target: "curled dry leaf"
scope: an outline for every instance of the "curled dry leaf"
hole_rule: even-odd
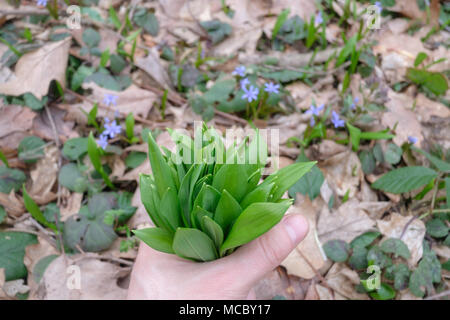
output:
[[[83,199],[83,195],[82,193],[72,192],[72,193],[67,189],[63,187],[61,189],[61,202],[60,207],[61,221],[64,221],[71,216],[78,213],[79,212],[81,207],[81,203]]]
[[[163,88],[167,89],[172,88],[172,85],[168,74],[166,70],[161,63],[161,60],[159,59],[159,55],[156,50],[152,50],[146,57],[141,57],[136,60],[135,65],[144,71],[152,78]]]
[[[31,178],[31,186],[27,187],[27,190],[30,196],[40,205],[44,205],[56,199],[57,195],[51,191],[57,179],[58,171],[58,160],[61,153],[57,147],[52,145],[45,148],[45,156],[37,162],[35,169],[32,170],[30,174]]]
[[[369,298],[367,294],[358,293],[354,286],[360,283],[360,279],[358,273],[348,268],[345,264],[335,263],[328,273],[326,277],[327,284],[337,293],[348,299],[355,300],[368,300]]]
[[[414,219],[409,225],[401,239],[408,247],[412,256],[408,260],[409,267],[415,267],[418,262],[421,258],[423,253],[423,248],[422,244],[426,231],[424,223],[418,219]],[[377,220],[377,224],[378,228],[385,238],[400,238],[406,225],[410,222],[413,217],[409,216],[404,217],[397,213],[392,213],[390,220]]]
[[[331,188],[335,191],[338,196],[342,197],[346,195],[347,191],[350,198],[354,197],[358,191],[359,184],[363,175],[360,161],[358,157],[354,152],[346,151],[332,156],[320,164],[323,173]]]
[[[117,96],[117,107],[111,105],[110,110],[103,108],[98,108],[98,116],[102,117],[107,116],[113,119],[114,115],[114,110],[121,112],[121,117],[125,117],[129,112],[147,119],[148,114],[157,98],[155,93],[145,90],[139,88],[133,84],[125,90],[119,92],[102,88],[93,82],[89,82],[82,85],[84,89],[91,89],[92,93],[89,97],[89,101],[94,101],[102,104],[106,94]],[[90,102],[86,101],[86,103],[78,105],[88,112],[89,112],[93,106]],[[79,107],[74,105],[73,104],[73,108]]]
[[[324,243],[330,240],[338,239],[349,242],[361,234],[375,227],[375,221],[369,217],[367,213],[356,199],[351,199],[343,204],[336,210],[330,211],[327,206],[323,206],[319,216],[317,227],[318,229],[318,235],[321,242]]]
[[[318,197],[312,204],[308,197],[305,197],[298,194],[296,202],[288,211],[288,213],[301,214],[309,221],[309,231],[306,237],[290,254],[281,264],[281,265],[285,267],[288,273],[306,279],[310,279],[316,276],[315,270],[322,268],[326,259],[317,236],[316,219],[319,203],[323,204]]]
[[[382,118],[382,123],[385,127],[394,128],[395,126],[395,136],[392,140],[399,146],[408,141],[408,136],[413,136],[418,139],[417,146],[420,147],[422,143],[423,139],[420,122],[418,120],[416,114],[412,109],[414,103],[412,99],[406,95],[397,93],[389,89],[388,94],[389,100],[386,104],[388,111],[383,113]]]
[[[30,130],[33,124],[33,120],[37,114],[29,108],[13,105],[5,106],[1,100],[0,103],[0,147],[4,153],[16,151],[20,142],[24,138],[30,134],[26,133]]]
[[[61,41],[55,42],[50,42],[38,49],[32,52],[24,54],[18,61],[15,67],[15,71],[11,78],[5,83],[1,84],[0,89],[0,93],[7,95],[19,96],[29,91],[40,100],[48,91],[51,80],[57,80],[63,88],[65,87],[66,73],[71,37],[69,37]]]
[[[8,214],[13,216],[16,217],[20,217],[24,212],[25,214],[25,208],[23,204],[23,202],[21,198],[15,194],[14,190],[12,190],[9,194],[5,194],[0,192],[0,205],[2,205],[5,209]]]
[[[68,139],[78,137],[78,133],[73,130],[74,125],[74,121],[70,121],[66,116],[68,112],[58,107],[48,107],[49,111],[51,115],[56,131],[58,135],[58,139],[63,143]],[[38,136],[45,140],[55,140],[55,133],[51,122],[48,116],[47,112],[41,112],[34,120],[32,130],[34,135]]]
[[[118,300],[125,299],[128,290],[120,288],[117,284],[118,278],[124,276],[121,268],[116,265],[96,259],[88,258],[78,260],[71,265],[66,264],[63,256],[60,256],[51,263],[47,268],[39,285],[38,298],[46,300],[86,300],[99,299]],[[80,289],[76,289],[77,281],[77,274],[79,275]],[[81,255],[75,255],[71,259],[80,259]]]

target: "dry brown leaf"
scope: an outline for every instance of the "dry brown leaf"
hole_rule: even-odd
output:
[[[446,106],[439,102],[428,99],[425,95],[419,93],[416,99],[416,105],[414,111],[417,116],[417,119],[421,122],[429,122],[432,117],[438,117],[446,119],[450,122],[450,109],[446,107]]]
[[[3,287],[5,283],[5,270],[4,268],[0,268],[0,300],[7,299],[8,297],[5,292],[4,293]]]
[[[105,94],[109,94],[118,96],[117,103],[117,107],[111,106],[110,110],[103,108],[98,108],[98,116],[103,117],[105,116],[114,117],[114,110],[118,110],[123,117],[129,113],[133,113],[135,116],[147,117],[157,97],[155,93],[145,90],[139,88],[133,84],[125,90],[119,92],[103,88],[92,82],[82,84],[84,89],[92,89],[92,93],[89,97],[89,101],[103,102]],[[73,105],[74,108],[81,107],[86,111],[89,112],[93,106],[90,102],[86,102],[83,104]]]
[[[441,257],[446,260],[450,259],[450,247],[449,247],[445,245],[435,245],[437,246],[433,246],[433,251],[435,251],[437,255]]]
[[[67,112],[57,107],[49,107],[53,122],[55,126],[60,142],[64,143],[68,139],[77,137],[79,136],[77,132],[73,130],[74,122],[69,120],[65,118]],[[33,134],[45,140],[55,140],[55,133],[53,130],[53,126],[46,112],[42,112],[34,119],[32,128]]]
[[[389,11],[396,12],[404,15],[410,18],[415,19],[419,19],[424,21],[426,18],[426,13],[425,11],[421,11],[417,3],[417,1],[405,0],[396,0],[394,6],[388,8]]]
[[[318,201],[320,204],[320,199],[314,201],[315,207],[308,197],[304,197],[298,194],[296,202],[289,210],[288,213],[301,214],[309,221],[309,232],[305,239],[297,246],[281,264],[281,265],[285,267],[288,273],[306,279],[310,279],[317,275],[313,269],[318,270],[325,264],[326,257],[322,250],[321,245],[317,237],[316,218],[318,210],[317,205]]]
[[[48,43],[37,50],[23,55],[18,61],[16,65],[14,74],[8,82],[1,84],[0,89],[0,93],[8,95],[18,96],[28,92],[32,93],[39,99],[48,94],[49,85],[52,80],[57,80],[64,89],[66,78],[66,71],[71,41],[71,36],[61,41]]]
[[[347,151],[335,155],[322,162],[319,166],[331,188],[335,191],[338,196],[343,197],[348,193],[349,198],[354,197],[358,191],[358,187],[363,175],[361,164],[357,155],[351,151]]]
[[[38,285],[35,281],[35,274],[33,273],[36,265],[41,259],[50,255],[58,255],[58,251],[44,239],[39,236],[37,244],[29,245],[25,249],[24,263],[28,271],[27,284],[30,288],[30,294],[29,299],[34,299],[37,290]]]
[[[314,158],[314,159],[319,160],[325,160],[333,156],[346,151],[348,148],[342,144],[338,144],[334,141],[325,139],[319,143],[311,146],[311,151]]]
[[[411,258],[407,260],[410,267],[415,267],[418,262],[421,258],[423,253],[422,243],[426,232],[425,224],[420,219],[414,219],[409,225],[401,240],[407,245],[411,253]],[[402,216],[396,213],[392,213],[390,220],[377,220],[377,226],[381,233],[387,238],[400,238],[407,223],[411,221],[412,216]]]
[[[60,207],[61,221],[64,221],[71,216],[78,213],[81,207],[81,203],[83,199],[83,194],[74,192],[72,193],[67,189],[63,187],[61,189],[61,203]]]
[[[5,153],[16,150],[21,140],[25,137],[29,135],[27,132],[33,126],[33,120],[37,114],[29,108],[13,105],[4,106],[2,101],[0,101],[0,147]]]
[[[382,118],[382,124],[386,127],[395,128],[395,136],[392,140],[399,146],[408,141],[408,136],[413,136],[418,139],[417,146],[420,147],[423,141],[423,137],[420,123],[417,119],[416,112],[412,111],[413,101],[411,98],[404,94],[397,93],[389,89],[388,94],[389,100],[386,104],[388,111],[383,113]]]
[[[0,205],[2,205],[5,209],[7,213],[16,217],[20,217],[24,212],[25,214],[25,208],[23,204],[23,202],[21,198],[15,194],[14,190],[12,190],[9,194],[1,193],[0,191]]]
[[[360,284],[360,279],[358,274],[354,271],[348,268],[345,264],[335,263],[328,273],[326,277],[327,284],[337,293],[348,299],[355,300],[369,300],[367,294],[358,293],[355,289],[355,285]]]
[[[57,179],[58,171],[58,161],[60,154],[59,149],[54,145],[46,147],[44,157],[37,162],[35,168],[30,172],[31,180],[31,186],[26,187],[30,196],[40,205],[44,205],[56,199],[57,195],[51,191]]]
[[[104,300],[102,299],[120,300],[126,298],[127,290],[121,288],[116,284],[119,277],[123,276],[121,268],[113,264],[95,259],[85,259],[79,260],[71,266],[79,267],[81,289],[69,289],[70,280],[75,274],[70,272],[69,265],[66,264],[63,256],[60,256],[49,265],[46,270],[39,286],[38,298],[45,300],[90,300],[95,299]],[[71,258],[74,259],[80,258],[79,254]]]
[[[360,205],[359,201],[352,199],[343,204],[336,210],[330,211],[327,206],[323,206],[318,219],[318,235],[321,242],[324,243],[330,240],[338,239],[349,242],[361,234],[375,227],[375,221],[369,217]]]
[[[172,85],[168,74],[166,70],[163,66],[159,58],[159,54],[157,53],[156,49],[152,50],[147,56],[136,59],[135,64],[136,66],[144,71],[152,78],[163,88],[167,89],[172,88]]]

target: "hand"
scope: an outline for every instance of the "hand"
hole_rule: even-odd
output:
[[[157,251],[141,243],[136,261],[132,271],[128,295],[128,299],[196,299],[200,300],[213,299],[254,299],[255,297],[252,287],[270,271],[277,267],[304,238],[308,232],[308,224],[306,219],[297,214],[285,215],[282,221],[265,234],[238,249],[229,256],[214,261],[201,263],[189,261],[176,256]]]

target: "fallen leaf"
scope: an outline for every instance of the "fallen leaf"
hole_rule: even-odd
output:
[[[105,299],[110,300],[121,300],[126,298],[127,290],[121,288],[116,284],[119,277],[123,276],[121,268],[111,263],[89,258],[79,260],[67,266],[63,256],[60,256],[51,263],[47,268],[41,281],[38,293],[38,298],[44,300],[91,300],[96,299],[101,300]],[[76,278],[76,272],[71,271],[70,267],[78,267],[80,272],[80,289],[75,288],[71,289],[71,284],[75,284],[70,280]],[[76,260],[81,255],[75,255],[70,258]]]
[[[324,243],[330,240],[342,240],[348,242],[352,241],[356,237],[365,232],[375,227],[375,221],[369,217],[365,211],[360,205],[359,201],[355,199],[350,199],[350,200],[341,205],[337,210],[330,211],[327,206],[323,206],[319,216],[317,227],[318,231],[318,235],[321,242]]]
[[[333,289],[335,292],[348,299],[355,300],[370,300],[367,294],[358,293],[355,288],[356,284],[360,284],[360,279],[358,273],[348,268],[345,264],[335,263],[326,276],[326,280],[329,287]]]
[[[305,238],[289,255],[281,264],[281,265],[285,267],[288,273],[305,279],[310,279],[316,276],[316,272],[312,269],[318,270],[325,264],[326,257],[322,250],[321,245],[317,236],[316,219],[318,209],[308,198],[298,194],[296,202],[289,210],[288,213],[301,214],[309,221],[309,232]],[[315,200],[314,203],[318,203],[319,200]]]
[[[26,132],[32,128],[33,120],[37,114],[29,108],[13,105],[4,106],[2,101],[0,101],[0,147],[5,153],[11,151],[17,150],[19,143],[25,137],[30,135]]]
[[[72,192],[72,193],[67,189],[63,187],[61,189],[61,203],[59,209],[60,207],[61,221],[64,221],[63,222],[71,216],[78,213],[79,212],[81,207],[81,203],[83,199],[83,195],[82,193]]]
[[[63,143],[69,139],[74,138],[79,136],[77,132],[73,131],[74,122],[69,120],[65,118],[67,112],[57,107],[48,107],[49,111],[52,117],[53,122],[55,126],[56,131],[58,135],[58,139]],[[53,126],[46,112],[42,112],[34,119],[32,128],[33,134],[45,140],[55,141],[55,133],[53,129]]]
[[[14,190],[12,190],[9,194],[5,194],[0,192],[0,205],[2,205],[5,209],[7,213],[16,217],[20,217],[24,212],[25,214],[25,207],[24,207],[22,199],[15,194]]]
[[[28,92],[32,93],[36,98],[40,99],[48,93],[49,85],[52,80],[57,80],[64,89],[66,78],[66,71],[71,41],[71,36],[61,41],[55,42],[50,42],[35,51],[24,54],[18,61],[15,67],[15,71],[11,80],[0,85],[0,93],[8,95],[18,96]]]
[[[165,68],[163,67],[159,58],[159,54],[154,50],[149,52],[147,56],[136,59],[135,64],[136,66],[144,71],[151,77],[163,88],[167,89],[172,88],[172,85],[168,74]]]
[[[408,260],[409,267],[415,267],[422,256],[423,252],[423,248],[422,244],[426,231],[424,223],[418,219],[414,219],[409,225],[402,238],[401,239],[408,247],[412,256]],[[381,233],[387,238],[400,238],[407,223],[411,220],[412,216],[402,216],[397,213],[392,213],[390,220],[377,220],[377,226]]]

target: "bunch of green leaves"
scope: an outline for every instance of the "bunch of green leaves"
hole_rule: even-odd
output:
[[[196,131],[194,140],[187,136],[173,131],[169,131],[178,148],[173,153],[163,147],[163,154],[151,135],[148,138],[150,163],[152,168],[153,175],[140,174],[141,199],[151,219],[156,227],[133,231],[136,236],[154,249],[196,261],[208,261],[217,259],[231,253],[238,247],[256,238],[266,232],[279,222],[291,203],[292,199],[281,199],[283,193],[314,166],[314,162],[299,162],[281,169],[258,184],[267,159],[267,146],[257,132],[251,142],[246,139],[239,145],[234,144],[226,150],[221,136],[212,128],[208,129],[205,125]]]
[[[368,231],[352,240],[349,244],[341,240],[330,240],[322,246],[328,258],[335,262],[346,263],[351,268],[360,273],[361,282],[356,289],[363,293],[368,293],[373,299],[380,300],[386,300],[395,298],[396,290],[402,290],[408,288],[411,273],[407,265],[404,260],[409,259],[411,255],[409,250],[405,243],[401,240],[396,238],[387,238],[380,242],[376,241],[381,235],[378,231]],[[379,281],[378,286],[370,286],[374,277],[379,277]],[[372,275],[370,265],[380,271]]]

